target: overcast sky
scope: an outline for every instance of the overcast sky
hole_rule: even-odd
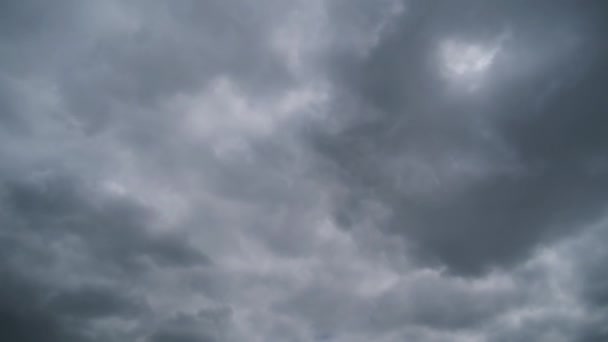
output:
[[[593,342],[608,341],[608,96],[608,4],[603,0],[129,0],[0,0],[0,341],[15,342],[417,342]]]

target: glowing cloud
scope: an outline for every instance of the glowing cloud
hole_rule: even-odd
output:
[[[447,39],[442,41],[439,45],[439,62],[442,75],[448,80],[452,82],[456,82],[470,91],[477,90],[480,86],[482,81],[495,62],[496,58],[502,49],[502,45],[505,35],[501,35],[495,42],[489,44],[485,43],[471,42],[458,39]]]

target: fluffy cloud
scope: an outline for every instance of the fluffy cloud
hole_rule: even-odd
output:
[[[0,4],[0,339],[15,341],[136,341],[145,342],[246,341],[603,341],[608,334],[606,255],[606,148],[603,114],[608,105],[602,93],[607,79],[604,3],[566,1],[508,2],[468,0],[458,2],[400,1],[212,1],[52,2],[30,0]]]

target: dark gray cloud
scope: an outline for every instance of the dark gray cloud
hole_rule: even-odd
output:
[[[147,341],[151,342],[270,341],[603,341],[608,333],[605,217],[608,140],[603,135],[607,73],[606,5],[599,1],[374,1],[279,0],[82,2],[27,0],[0,4],[0,341]]]
[[[4,339],[10,340],[35,341],[42,339],[46,339],[50,341],[59,341],[69,338],[76,338],[73,332],[68,330],[53,312],[45,309],[41,304],[41,298],[43,291],[49,291],[45,287],[38,288],[28,279],[23,276],[15,274],[12,270],[2,265],[2,281],[0,300],[1,305],[0,314],[1,318],[0,323],[1,330],[0,336]]]
[[[158,264],[179,265],[205,264],[209,262],[208,258],[201,252],[192,247],[182,238],[168,234],[147,232],[146,227],[151,218],[144,208],[124,200],[96,198],[94,192],[80,185],[71,178],[49,176],[50,179],[39,179],[35,182],[27,181],[6,182],[3,186],[5,212],[4,219],[6,225],[20,227],[20,236],[35,235],[35,239],[44,239],[55,240],[72,239],[78,248],[83,248],[110,267],[125,270],[133,270],[148,261]]]
[[[64,175],[55,177],[51,175],[34,181],[6,179],[1,183],[2,203],[0,222],[4,228],[0,240],[3,247],[3,264],[2,309],[6,326],[0,334],[3,339],[33,341],[44,337],[53,340],[95,340],[109,338],[94,325],[100,320],[122,318],[128,320],[149,316],[146,294],[141,292],[141,287],[127,284],[146,281],[146,273],[165,268],[207,266],[211,262],[205,254],[191,246],[184,238],[175,234],[151,232],[147,226],[151,215],[135,203],[113,198],[105,198],[77,181],[78,177]]]
[[[115,315],[120,316],[131,315],[140,311],[144,303],[143,299],[136,300],[127,296],[112,288],[96,286],[86,286],[68,292],[64,292],[52,297],[49,304],[52,311],[60,313],[64,312],[68,315],[78,318],[91,318],[112,316]]]
[[[230,310],[226,309],[219,308],[203,311],[201,311],[194,315],[188,315],[180,313],[163,323],[147,340],[153,342],[206,342],[221,341],[224,335],[221,329],[224,327],[231,314]]]
[[[604,73],[607,48],[602,37],[606,27],[598,15],[602,5],[579,5],[569,2],[505,3],[469,1],[455,3],[409,2],[405,12],[364,58],[346,60],[338,51],[337,83],[347,88],[344,100],[355,104],[338,103],[335,109],[346,120],[338,134],[331,131],[316,137],[318,149],[335,167],[335,176],[351,190],[338,206],[338,217],[346,224],[357,217],[363,199],[378,201],[390,211],[389,217],[377,224],[388,231],[402,235],[421,257],[446,265],[453,272],[475,274],[494,266],[508,265],[527,257],[534,246],[573,230],[598,216],[606,203],[604,156],[607,144],[602,131],[605,103],[600,93],[607,79]],[[473,70],[476,58],[491,58],[493,64],[483,71]],[[462,63],[458,70],[441,72],[442,63]],[[485,57],[474,56],[487,48]]]

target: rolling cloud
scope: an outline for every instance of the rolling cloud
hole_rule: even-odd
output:
[[[608,78],[607,6],[600,1],[539,1],[305,0],[104,1],[100,2],[23,0],[0,4],[0,339],[10,341],[125,341],[158,342],[265,341],[604,341],[608,336],[608,275],[606,271],[608,233],[605,208],[608,203],[608,139],[604,133]]]

